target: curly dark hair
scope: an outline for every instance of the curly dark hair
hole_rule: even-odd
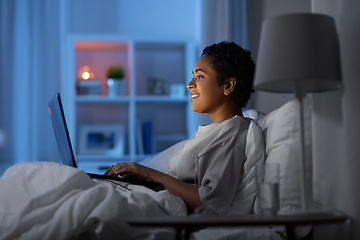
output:
[[[234,89],[232,95],[236,104],[241,108],[246,106],[253,90],[253,81],[255,70],[255,65],[253,59],[252,61],[251,52],[241,47],[233,42],[225,42],[225,41],[204,48],[202,55],[207,55],[210,59],[210,64],[212,64],[212,68],[217,72],[217,78],[219,86],[223,85],[228,78],[232,77],[236,79],[236,84]]]

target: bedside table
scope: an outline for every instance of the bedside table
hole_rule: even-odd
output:
[[[251,226],[281,225],[286,227],[287,235],[287,239],[290,240],[296,239],[294,229],[296,226],[311,225],[323,225],[344,223],[349,218],[346,216],[337,214],[333,214],[328,216],[269,216],[247,215],[235,215],[231,216],[211,215],[197,215],[182,217],[165,217],[143,218],[134,218],[127,221],[128,224],[132,226],[145,227],[172,227],[176,229],[176,239],[181,239],[181,234],[184,229],[185,231],[185,239],[190,239],[190,233],[206,227],[228,227]]]

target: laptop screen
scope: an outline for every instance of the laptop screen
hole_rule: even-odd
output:
[[[52,123],[57,143],[61,158],[61,162],[65,165],[68,165],[73,167],[77,167],[76,164],[71,144],[70,137],[66,123],[65,117],[61,101],[60,95],[58,92],[51,100],[48,105],[48,108]]]

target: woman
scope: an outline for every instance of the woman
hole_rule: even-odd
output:
[[[193,71],[194,77],[187,86],[191,92],[192,111],[209,114],[214,123],[204,126],[200,126],[195,136],[168,149],[158,155],[157,159],[169,161],[168,169],[165,173],[134,163],[119,163],[111,167],[105,174],[115,176],[119,174],[125,177],[136,177],[160,183],[165,190],[156,192],[142,186],[132,185],[124,186],[110,181],[92,180],[86,173],[79,169],[52,162],[36,162],[20,163],[7,170],[0,180],[0,239],[109,239],[119,235],[124,239],[158,239],[168,239],[172,232],[168,229],[132,229],[126,223],[127,219],[134,217],[184,216],[201,206],[208,212],[219,214],[247,214],[251,212],[255,197],[256,189],[254,181],[254,166],[260,161],[264,161],[264,146],[262,132],[253,122],[242,116],[241,108],[244,107],[251,95],[254,66],[250,53],[233,43],[222,42],[205,48],[202,55],[195,65]]]
[[[199,113],[208,113],[214,123],[204,126],[200,126],[195,136],[183,143],[181,149],[174,154],[170,160],[168,171],[164,173],[135,163],[119,163],[106,170],[105,175],[113,176],[134,177],[160,183],[162,188],[179,197],[186,203],[190,212],[201,206],[212,212],[219,214],[236,213],[250,213],[255,195],[255,187],[251,180],[253,176],[253,167],[260,161],[264,160],[264,152],[261,132],[250,120],[243,117],[241,110],[247,103],[253,90],[252,85],[255,67],[250,53],[234,43],[223,42],[204,48],[202,55],[195,64],[193,71],[194,78],[187,85],[191,95],[192,110]],[[247,150],[252,148],[252,153]]]

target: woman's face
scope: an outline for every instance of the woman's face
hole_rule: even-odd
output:
[[[212,119],[212,115],[217,113],[221,111],[221,107],[225,102],[224,86],[219,86],[218,84],[216,71],[212,68],[209,59],[208,55],[202,55],[197,61],[194,66],[193,71],[194,78],[188,83],[187,87],[191,92],[192,111],[200,113],[208,113]]]

